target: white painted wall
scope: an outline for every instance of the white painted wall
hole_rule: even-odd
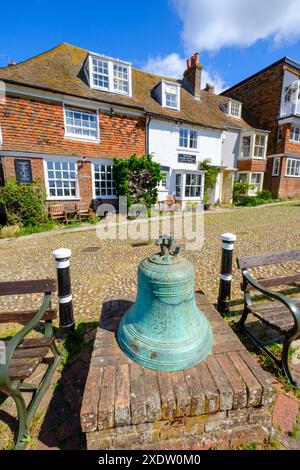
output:
[[[224,165],[226,165],[227,169],[232,169],[237,168],[237,161],[239,153],[240,141],[240,131],[232,129],[233,130],[228,130],[223,132],[223,139],[221,155],[221,160]]]
[[[159,198],[164,199],[165,194],[173,194],[175,190],[175,171],[171,170],[199,170],[199,163],[205,159],[209,158],[212,165],[221,165],[222,135],[222,131],[216,130],[210,130],[194,126],[177,126],[171,122],[154,119],[152,117],[149,127],[149,153],[153,155],[153,159],[161,165],[170,168],[169,185],[168,191],[159,191]],[[197,145],[197,149],[180,148],[179,143],[180,127],[185,127],[191,129],[196,130],[198,139]],[[178,153],[196,155],[196,164],[178,163]],[[217,193],[215,201],[220,197]]]

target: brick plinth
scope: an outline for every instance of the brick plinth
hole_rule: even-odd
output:
[[[120,320],[131,304],[132,300],[112,300],[104,303],[97,332],[81,410],[81,426],[86,435],[88,449],[205,449],[214,447],[227,448],[235,448],[244,443],[253,442],[261,442],[269,438],[273,430],[270,410],[275,398],[275,391],[268,376],[252,358],[237,337],[215,309],[207,303],[204,296],[196,295],[197,304],[211,322],[214,335],[214,344],[212,352],[206,360],[192,368],[177,372],[158,372],[139,366],[122,353],[115,338],[115,333]]]

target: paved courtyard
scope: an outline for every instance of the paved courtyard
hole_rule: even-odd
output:
[[[133,246],[131,241],[99,240],[96,235],[96,230],[63,233],[57,232],[0,242],[0,280],[10,280],[55,277],[55,264],[51,255],[54,249],[64,247],[72,249],[71,271],[75,318],[77,323],[87,324],[98,320],[103,300],[115,297],[121,298],[136,292],[136,272],[139,261],[158,250],[154,244],[143,246]],[[279,251],[300,248],[300,202],[266,207],[237,209],[233,211],[205,214],[205,238],[203,248],[199,251],[184,251],[184,255],[193,263],[196,269],[196,288],[202,290],[207,296],[210,302],[215,303],[217,299],[221,249],[220,244],[220,235],[225,232],[234,232],[237,237],[234,258],[240,255],[253,255],[271,251]],[[77,448],[84,447],[79,430],[80,392],[78,388],[84,380],[90,358],[90,345],[93,333],[83,334],[83,347],[78,361],[73,361],[62,382],[59,372],[40,410],[40,417],[35,424],[33,448]],[[10,423],[7,410],[10,404],[4,403],[0,409],[0,448],[9,447],[11,440]],[[18,299],[10,297],[0,299],[0,310],[13,310],[22,306],[38,306],[38,298],[28,300],[25,296]],[[242,298],[240,290],[241,276],[234,264],[232,297],[238,305]],[[287,273],[286,266],[259,268],[259,276]],[[289,269],[294,272],[299,270],[299,263],[290,263]],[[48,417],[44,423],[41,430],[41,424],[45,413]],[[51,399],[51,413],[46,409]],[[94,250],[85,251],[93,246]],[[76,380],[79,384],[76,389]]]

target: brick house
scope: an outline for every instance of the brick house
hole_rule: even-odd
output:
[[[244,80],[222,93],[223,96],[229,97],[242,101],[246,109],[249,123],[253,121],[259,126],[270,131],[268,143],[266,164],[265,169],[264,187],[270,190],[275,197],[291,197],[300,196],[300,64],[285,57]],[[257,160],[253,167],[248,160],[240,159],[238,164],[239,172],[259,171],[258,165],[260,165],[263,172],[263,164]]]
[[[234,175],[240,146],[240,137],[244,131],[254,140],[257,131],[241,117],[241,103],[231,99],[215,95],[211,86],[201,90],[201,67],[198,53],[187,61],[187,67],[182,80],[165,78],[135,69],[127,62],[98,54],[64,43],[51,50],[20,63],[0,69],[0,83],[5,90],[4,99],[0,100],[0,148],[2,181],[15,176],[19,183],[27,183],[37,178],[45,188],[48,203],[61,201],[69,205],[81,200],[89,204],[101,201],[115,203],[116,199],[112,168],[113,158],[127,158],[133,154],[140,156],[150,152],[156,161],[160,163],[164,178],[159,187],[159,198],[164,199],[171,194],[183,207],[187,201],[202,201],[204,185],[204,173],[198,169],[201,160],[209,158],[220,170],[216,187],[211,194],[211,202],[230,202]],[[266,145],[267,132],[259,131]]]

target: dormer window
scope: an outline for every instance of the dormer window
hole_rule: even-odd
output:
[[[165,88],[165,106],[170,108],[177,109],[178,107],[177,86],[167,85],[166,83]]]
[[[226,101],[228,102],[223,103],[221,107],[226,114],[231,117],[237,118],[241,118],[241,107],[242,107],[241,103],[232,100]]]
[[[174,82],[162,80],[163,81],[159,82],[153,90],[153,94],[155,98],[163,107],[168,108],[179,111],[180,109],[180,84],[174,81]]]
[[[91,88],[97,89],[114,93],[131,96],[131,64],[104,56],[90,55],[85,66],[85,70],[88,77]]]

